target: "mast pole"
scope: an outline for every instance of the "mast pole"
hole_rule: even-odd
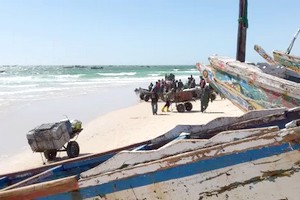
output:
[[[247,0],[240,0],[239,5],[239,17],[238,24],[239,22],[238,28],[237,47],[236,60],[238,60],[241,62],[245,62],[246,46],[246,35],[248,26],[247,11]]]
[[[290,54],[291,50],[298,35],[300,31],[300,28],[299,28],[296,34],[295,34],[293,39],[286,52],[286,54]]]

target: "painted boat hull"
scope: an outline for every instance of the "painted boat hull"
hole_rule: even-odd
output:
[[[299,166],[294,163],[300,161],[300,156],[298,151],[291,152],[265,158],[255,160],[254,155],[261,152],[253,153],[253,160],[240,164],[232,165],[241,155],[234,155],[196,163],[183,165],[163,171],[157,171],[144,175],[136,176],[124,180],[114,181],[108,183],[86,188],[79,189],[80,198],[105,199],[178,199],[224,199],[228,198],[253,199],[273,199],[274,197],[280,199],[296,199],[300,196],[299,185],[300,177]],[[75,194],[71,193],[54,196],[58,199],[65,199]],[[215,166],[216,169],[210,169],[206,166]],[[80,182],[79,187],[83,187],[85,182]],[[249,159],[252,155],[250,152],[248,156]],[[272,164],[266,164],[271,162]],[[267,151],[267,149],[262,150]]]
[[[300,126],[289,129],[282,129],[286,123],[294,119],[300,119],[300,108],[290,109],[281,108],[249,112],[239,117],[224,117],[218,118],[204,125],[180,125],[169,131],[163,135],[153,139],[150,143],[142,143],[134,148],[124,149],[94,168],[66,178],[27,185],[0,191],[0,199],[140,199],[203,199],[216,198],[220,196],[241,197],[247,197],[260,200],[262,196],[255,196],[255,191],[260,191],[266,189],[274,189],[284,182],[290,183],[299,182],[300,146]],[[300,190],[293,190],[287,184],[277,189],[275,197],[280,199],[285,195],[292,199],[293,195],[298,195]],[[251,192],[246,191],[251,187]]]
[[[222,197],[228,198],[273,199],[296,199],[300,193],[299,187],[300,175],[299,171],[300,157],[299,151],[300,145],[298,142],[300,138],[300,128],[296,127],[288,130],[265,132],[260,131],[259,135],[254,135],[238,140],[213,145],[178,154],[157,160],[138,164],[121,168],[107,172],[102,172],[100,168],[95,168],[91,171],[84,172],[78,177],[73,177],[61,180],[54,183],[46,183],[52,186],[45,192],[46,184],[38,184],[30,188],[30,191],[22,190],[24,191],[17,190],[0,194],[1,199],[24,199],[28,198],[41,199],[216,199]],[[174,147],[186,141],[180,139]],[[165,148],[172,150],[168,144]],[[192,144],[196,141],[189,141]],[[273,191],[269,193],[265,191]],[[224,134],[228,136],[231,134]]]
[[[280,78],[264,73],[259,69],[257,67],[234,60],[227,57],[211,56],[209,59],[211,64],[211,68],[214,76],[214,82],[223,92],[229,100],[238,105],[242,109],[246,111],[256,109],[283,107],[292,108],[300,105],[300,84]]]
[[[273,56],[275,61],[283,66],[287,67],[289,69],[294,71],[299,74],[300,74],[300,57],[292,55],[286,54],[280,51],[274,50],[273,52]]]
[[[229,130],[244,129],[248,128],[272,126],[276,125],[280,128],[284,128],[285,124],[293,120],[300,118],[300,109],[287,110],[285,109],[273,109],[275,110],[256,111],[250,112],[240,117],[224,117],[218,118],[204,125],[177,125],[175,128],[160,136],[151,140],[138,143],[106,152],[88,155],[53,163],[37,168],[22,171],[8,174],[4,174],[0,176],[0,190],[6,190],[36,183],[44,182],[79,174],[84,171],[88,170],[104,162],[118,153],[124,150],[151,150],[159,147],[177,138],[182,132],[191,133],[190,137],[197,139],[207,139],[222,131]],[[247,120],[248,124],[242,123]],[[239,124],[239,126],[235,126],[234,124]]]
[[[258,45],[254,45],[255,52],[256,51],[257,51],[259,55],[263,57],[267,62],[268,63],[257,63],[257,66],[265,73],[269,74],[282,78],[295,82],[300,83],[300,73],[297,72],[276,61],[268,54],[266,52],[262,47]],[[280,60],[279,55],[277,55],[276,60],[278,61]]]
[[[0,175],[0,190],[6,190],[36,183],[44,182],[66,177],[79,174],[84,171],[88,170],[102,163],[112,157],[119,152],[126,149],[126,150],[137,147],[143,145],[147,144],[151,141],[147,141],[135,144],[105,152],[95,154],[91,154],[75,158],[49,164],[41,167],[12,173]]]

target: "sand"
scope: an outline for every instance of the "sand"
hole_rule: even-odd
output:
[[[200,100],[192,102],[193,106],[192,112],[178,113],[175,108],[175,104],[171,105],[173,109],[171,112],[161,112],[161,109],[164,103],[159,101],[159,108],[158,115],[152,115],[151,107],[151,103],[142,101],[133,106],[108,113],[109,114],[102,115],[82,125],[84,129],[80,134],[76,141],[80,144],[80,154],[95,153],[103,152],[135,143],[152,139],[165,133],[173,128],[177,125],[188,125],[204,124],[218,117],[231,116],[239,116],[244,113],[229,101],[218,98],[212,103],[210,103],[208,108],[205,113],[200,112]],[[0,174],[1,174],[38,167],[43,165],[43,160],[40,153],[34,153],[27,147],[22,153],[7,158],[5,164],[1,163],[0,168]],[[57,157],[66,157],[66,152],[59,152]]]

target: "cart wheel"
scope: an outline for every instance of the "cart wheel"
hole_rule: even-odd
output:
[[[183,104],[178,104],[177,107],[176,107],[178,112],[184,112],[185,109]]]
[[[144,100],[144,96],[145,95],[141,94],[139,96],[141,100]]]
[[[78,143],[75,141],[70,141],[67,146],[67,154],[69,158],[73,158],[78,156],[79,154],[79,149],[80,151]]]
[[[145,95],[144,97],[144,101],[147,102],[149,101],[150,97],[149,95]]]
[[[55,159],[57,154],[57,150],[53,149],[55,150],[48,150],[44,151],[44,155],[47,160],[51,161]]]
[[[192,103],[188,102],[187,101],[184,105],[186,110],[189,111],[191,111],[193,107]]]

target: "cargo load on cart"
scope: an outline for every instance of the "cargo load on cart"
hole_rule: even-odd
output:
[[[78,120],[72,120],[74,121],[67,120],[63,120],[58,122],[52,123],[48,123],[42,124],[31,130],[29,132],[27,135],[27,139],[32,151],[37,152],[43,152],[46,159],[51,160],[55,159],[58,151],[66,151],[69,158],[77,157],[79,154],[79,147],[78,143],[74,140],[70,141],[72,139],[76,136],[82,131],[82,126],[81,128],[82,123]]]

